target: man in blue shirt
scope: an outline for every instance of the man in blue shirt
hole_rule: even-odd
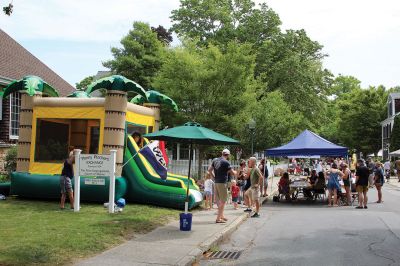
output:
[[[228,179],[228,175],[236,176],[236,171],[233,170],[228,160],[230,153],[229,149],[223,149],[221,158],[215,158],[210,166],[208,170],[209,174],[214,177],[215,185],[215,192],[218,209],[216,223],[224,223],[228,220],[224,216],[224,207],[226,203],[228,195],[227,187]]]

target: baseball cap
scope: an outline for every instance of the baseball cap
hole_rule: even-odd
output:
[[[230,151],[228,149],[224,149],[222,152],[223,155],[230,155]]]

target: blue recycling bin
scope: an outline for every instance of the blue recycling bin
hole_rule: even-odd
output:
[[[191,231],[192,219],[192,213],[180,213],[180,230],[183,231]]]

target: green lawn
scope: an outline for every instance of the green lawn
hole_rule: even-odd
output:
[[[82,209],[78,214],[67,210],[63,211],[59,210],[57,202],[31,201],[9,198],[5,201],[0,201],[0,265],[60,265],[71,263],[74,258],[81,258],[98,253],[131,238],[137,233],[145,233],[166,222],[171,218],[177,218],[180,211],[143,205],[130,204],[125,207],[122,213],[111,215],[99,204],[82,204]]]

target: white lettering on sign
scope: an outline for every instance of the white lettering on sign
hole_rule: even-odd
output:
[[[105,179],[101,178],[85,178],[84,181],[85,185],[99,185],[104,186],[105,184]]]
[[[83,155],[80,155],[79,166],[79,172],[80,176],[111,176],[112,172],[112,160],[110,155],[85,154],[81,154]]]

